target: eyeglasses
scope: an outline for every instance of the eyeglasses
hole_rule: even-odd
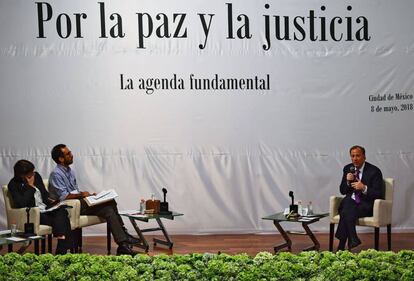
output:
[[[64,154],[64,156],[68,156],[72,155],[72,152],[70,151],[67,152],[62,154]]]

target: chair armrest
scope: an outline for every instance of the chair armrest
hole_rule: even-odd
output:
[[[15,223],[17,225],[17,229],[21,231],[24,231],[24,225],[27,221],[27,217],[26,208],[13,208],[8,211],[8,218],[9,224]],[[38,234],[40,222],[40,211],[38,207],[32,207],[29,212],[29,216],[30,222],[34,224],[34,232]]]
[[[331,219],[335,216],[339,214],[338,211],[339,206],[341,201],[342,201],[343,197],[334,196],[330,196],[329,213],[330,220]]]
[[[71,225],[71,229],[75,229],[79,227],[80,207],[80,201],[76,199],[71,199],[67,200],[64,200],[62,203],[66,205],[70,206],[73,208],[68,208],[67,210],[69,217]]]
[[[392,201],[390,200],[376,199],[374,202],[373,213],[374,221],[377,226],[384,226],[390,224],[391,224],[392,218]]]

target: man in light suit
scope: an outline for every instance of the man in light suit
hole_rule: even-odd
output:
[[[346,196],[341,202],[338,210],[340,215],[340,219],[335,237],[339,239],[339,243],[338,250],[344,250],[347,240],[349,248],[353,248],[361,244],[356,232],[356,223],[359,217],[373,216],[373,207],[375,199],[382,199],[384,196],[384,183],[381,170],[377,167],[365,161],[365,149],[360,146],[356,145],[350,148],[350,155],[352,163],[346,165],[343,169],[343,174],[340,186],[340,193]]]

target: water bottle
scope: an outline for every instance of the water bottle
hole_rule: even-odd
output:
[[[144,214],[145,212],[145,201],[146,200],[142,199],[140,201],[140,208],[139,210],[140,214]]]
[[[297,204],[298,206],[298,215],[301,216],[302,216],[303,213],[302,202],[299,200]]]
[[[308,206],[308,215],[313,215],[314,213],[313,212],[312,201],[309,201]]]

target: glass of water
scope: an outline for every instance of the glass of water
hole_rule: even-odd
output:
[[[302,214],[300,215],[304,216],[307,216],[308,214],[308,207],[302,207]]]
[[[15,236],[17,232],[17,225],[15,224],[11,224],[11,236]]]

